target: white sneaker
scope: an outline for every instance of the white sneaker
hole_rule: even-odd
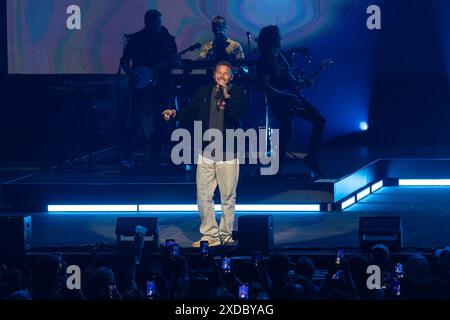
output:
[[[236,241],[231,237],[233,236],[224,236],[226,237],[221,237],[222,244],[225,245],[235,245],[236,243]]]

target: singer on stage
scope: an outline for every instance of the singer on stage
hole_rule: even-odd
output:
[[[238,86],[230,85],[233,78],[232,65],[226,61],[221,61],[216,65],[213,77],[215,82],[199,89],[196,93],[188,106],[178,111],[173,109],[164,111],[163,116],[166,121],[173,119],[180,121],[202,121],[203,133],[208,129],[217,129],[222,133],[223,145],[222,152],[209,155],[205,152],[199,153],[196,179],[197,189],[197,200],[201,221],[200,232],[202,236],[200,240],[193,243],[192,247],[199,247],[201,241],[208,241],[209,246],[214,246],[232,243],[232,232],[233,228],[237,188],[239,173],[239,162],[236,150],[226,150],[226,130],[231,129],[235,130],[240,128],[240,118],[244,112],[246,103],[244,90]],[[218,185],[220,190],[222,210],[220,225],[218,225],[215,216],[213,196]],[[203,145],[203,152],[208,144],[208,143]]]

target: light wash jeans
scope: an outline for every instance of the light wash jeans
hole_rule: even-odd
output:
[[[200,232],[202,236],[201,240],[208,240],[228,237],[232,235],[236,200],[236,192],[239,176],[239,158],[228,161],[213,161],[200,155],[198,161],[196,177],[197,193],[197,203],[201,220]],[[215,215],[213,196],[217,186],[219,186],[222,213],[219,226],[217,223]]]

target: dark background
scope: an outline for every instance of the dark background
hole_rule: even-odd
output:
[[[333,127],[332,133],[327,134],[327,143],[341,143],[385,146],[389,145],[450,146],[450,87],[449,83],[450,53],[450,30],[447,26],[450,19],[450,0],[394,0],[390,1],[372,1],[382,7],[382,30],[370,32],[359,30],[347,30],[347,41],[369,41],[372,55],[366,59],[362,54],[357,63],[362,66],[358,77],[346,71],[346,66],[336,66],[336,70],[323,77],[310,92],[311,99],[325,114],[329,123],[348,123],[341,119],[354,119],[355,127],[364,116],[356,116],[367,112],[369,127],[368,132],[360,132],[356,129]],[[76,129],[81,133],[79,137],[83,152],[117,144],[120,140],[125,108],[118,100],[117,93],[114,75],[7,75],[6,24],[6,14],[5,1],[1,1],[0,55],[1,89],[0,112],[0,160],[56,160],[61,149],[61,137],[64,130],[63,119],[68,110],[61,97],[50,92],[48,87],[59,86],[64,80],[97,81],[99,92],[94,98],[82,98],[76,101],[77,113]],[[348,51],[341,35],[333,40],[342,42],[342,47],[329,54],[339,57],[347,55],[358,56],[358,52]],[[363,74],[367,76],[363,94],[359,87],[352,91],[352,81],[356,84]],[[306,132],[309,127],[299,120],[295,127],[298,133]],[[319,52],[325,52],[328,44],[324,42],[311,45]],[[305,139],[299,134],[297,145],[294,140],[293,149],[302,148]],[[365,98],[367,93],[368,105],[356,105]],[[349,79],[346,89],[337,85]],[[355,105],[348,105],[349,97],[354,97]],[[359,23],[365,26],[365,15]],[[346,105],[339,105],[345,99]]]

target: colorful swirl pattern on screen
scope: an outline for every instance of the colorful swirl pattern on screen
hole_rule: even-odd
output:
[[[229,25],[229,36],[243,44],[247,51],[247,32],[251,32],[255,38],[262,27],[269,24],[277,24],[282,29],[284,46],[319,44],[347,31],[351,28],[351,21],[363,21],[365,10],[370,1],[334,0],[214,0],[87,0],[7,0],[8,24],[8,56],[10,73],[39,74],[61,74],[65,73],[112,74],[116,72],[123,45],[123,35],[139,31],[143,26],[143,14],[150,8],[158,8],[163,14],[163,23],[175,37],[180,51],[196,42],[206,42],[212,38],[210,22],[215,15],[225,15]],[[66,25],[67,14],[66,10],[69,5],[78,5],[81,9],[81,30],[67,30]],[[186,58],[196,58],[194,54]],[[338,44],[331,42],[330,47]]]

